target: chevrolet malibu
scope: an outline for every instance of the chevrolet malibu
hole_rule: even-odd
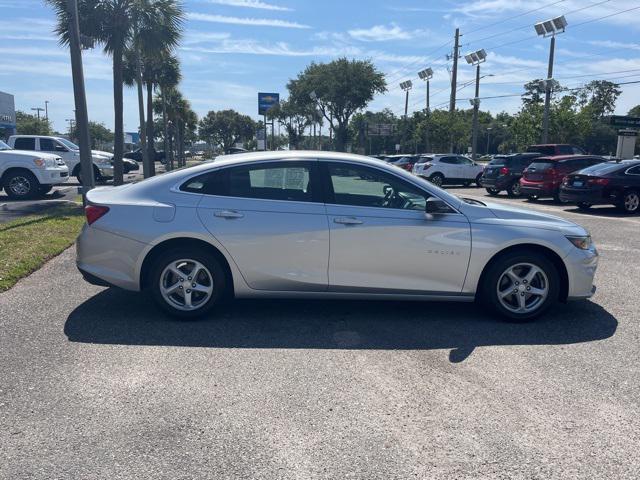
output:
[[[151,293],[160,308],[183,319],[203,315],[227,298],[267,297],[290,298],[429,300],[470,302],[478,300],[509,319],[523,321],[538,317],[558,301],[589,298],[596,288],[592,285],[599,256],[586,229],[557,217],[454,196],[427,181],[375,159],[339,153],[297,151],[238,154],[120,187],[101,187],[88,192],[87,221],[77,241],[77,267],[89,283]]]

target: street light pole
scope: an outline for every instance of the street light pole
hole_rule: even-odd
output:
[[[548,138],[551,94],[553,86],[553,68],[555,51],[556,35],[565,32],[568,23],[563,15],[549,20],[537,23],[534,25],[537,35],[544,37],[551,36],[548,70],[547,78],[544,82],[545,94],[545,99],[543,123],[542,143],[548,143]]]
[[[80,149],[80,157],[82,186],[83,204],[86,204],[86,195],[89,190],[94,187],[94,176],[90,145],[90,138],[88,126],[88,117],[81,50],[77,0],[67,0],[67,8],[69,15],[69,42],[74,93],[76,122],[78,133],[78,141]]]
[[[549,118],[550,110],[551,89],[552,85],[551,79],[553,78],[553,69],[555,49],[556,38],[554,34],[551,39],[550,45],[550,49],[547,80],[545,82],[545,99],[543,123],[543,134],[542,143],[544,144],[548,143]]]
[[[492,127],[487,127],[487,139],[486,154],[489,155],[489,152],[490,134],[492,130]]]
[[[479,109],[480,101],[479,97],[480,79],[481,79],[480,72],[480,64],[486,61],[486,53],[484,49],[482,49],[464,56],[468,64],[476,66],[475,95],[471,102],[473,106],[473,121],[472,144],[472,159],[475,161],[477,157],[478,123]]]
[[[40,107],[35,107],[37,108],[31,108],[32,111],[36,111],[37,112],[37,116],[38,122],[40,119],[40,112],[43,111],[44,111],[44,109]]]
[[[425,153],[429,153],[430,149],[429,139],[430,119],[430,81],[433,77],[433,72],[432,68],[428,68],[418,72],[418,77],[426,82],[426,108],[425,112],[426,116],[425,125]]]
[[[50,103],[47,99],[45,102],[45,117],[47,121],[49,120],[48,113],[48,104]]]

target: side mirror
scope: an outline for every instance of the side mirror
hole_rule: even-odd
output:
[[[67,148],[61,145],[56,145],[55,147],[55,151],[60,152],[66,152],[68,151]]]
[[[443,201],[436,197],[431,197],[426,201],[425,210],[425,214],[428,216],[450,213],[452,212],[451,208]]]

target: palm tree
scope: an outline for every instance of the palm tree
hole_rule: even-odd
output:
[[[145,167],[145,177],[155,175],[154,160],[155,156],[152,113],[152,101],[154,77],[157,76],[159,63],[176,47],[182,34],[182,27],[184,16],[181,4],[174,0],[136,0],[138,4],[134,21],[134,35],[131,47],[133,63],[135,67],[134,74],[138,92],[138,100],[143,157],[148,162]],[[148,105],[147,112],[148,125],[145,127],[144,99],[143,94],[143,81],[147,84]],[[144,144],[147,137],[149,145]]]
[[[124,53],[136,38],[136,43],[142,43],[139,28],[146,16],[156,15],[156,9],[148,6],[162,6],[165,10],[158,14],[163,26],[159,30],[166,35],[167,25],[178,28],[182,21],[182,8],[176,0],[78,0],[80,31],[90,35],[94,40],[103,45],[104,52],[112,57],[113,72],[114,112],[115,117],[114,126],[114,184],[118,185],[123,183],[123,165],[122,160],[124,148],[123,113],[123,67]],[[69,45],[69,15],[67,9],[67,0],[47,0],[53,7],[59,19],[55,30],[62,44]],[[176,15],[177,19],[168,18],[172,15]]]
[[[169,141],[168,95],[173,97],[173,92],[181,80],[180,68],[178,59],[172,55],[167,55],[156,64],[158,70],[154,70],[155,75],[147,81],[148,97],[148,115],[152,115],[153,111],[153,102],[152,97],[154,86],[157,84],[160,88],[160,102],[163,121],[164,135],[164,145],[165,155],[171,170],[173,167],[173,159],[172,150]],[[149,122],[151,129],[151,136],[148,132],[148,137],[153,138],[153,123]]]

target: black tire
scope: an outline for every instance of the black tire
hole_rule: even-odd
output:
[[[439,187],[443,186],[444,184],[445,178],[443,174],[439,173],[434,173],[429,177],[429,181],[433,184]]]
[[[486,188],[487,193],[492,196],[496,196],[498,195],[500,191],[496,189],[490,188]]]
[[[40,185],[36,177],[32,173],[27,170],[16,170],[5,175],[3,185],[5,191],[9,198],[17,200],[24,200],[33,198],[38,194]]]
[[[94,165],[93,167],[94,173],[94,179],[95,183],[99,183],[103,181],[103,178],[98,168]],[[75,169],[74,174],[78,183],[82,186],[81,170],[79,167]]]
[[[556,203],[562,204],[564,205],[569,203],[570,202],[564,201],[560,198],[560,196],[559,192],[558,192],[554,194],[553,198]]]
[[[480,287],[478,291],[480,301],[507,320],[513,322],[525,322],[534,320],[543,314],[558,301],[560,290],[560,276],[555,266],[545,255],[535,252],[527,253],[523,251],[515,251],[503,255],[492,261],[483,274]],[[543,272],[547,282],[547,296],[537,304],[533,310],[521,313],[517,313],[506,308],[499,299],[498,288],[505,289],[498,283],[504,281],[503,274],[512,267],[521,264],[533,264]],[[514,297],[508,298],[507,303],[514,302],[514,307],[519,297],[514,293]],[[521,284],[514,288],[522,289],[526,296],[527,285]],[[535,296],[524,299],[528,301],[535,302]],[[526,274],[526,267],[522,267],[522,271]],[[533,308],[535,303],[530,303]],[[540,281],[536,278],[535,282]]]
[[[470,186],[472,182],[464,182],[463,185],[464,187],[468,187]]]
[[[162,253],[162,255],[156,258],[150,270],[150,281],[149,285],[151,293],[157,305],[164,311],[174,317],[182,319],[193,319],[203,316],[223,301],[227,293],[228,280],[225,275],[225,271],[216,256],[202,249],[183,249],[177,248]],[[199,262],[206,268],[211,276],[213,290],[208,299],[195,309],[185,311],[166,300],[160,288],[163,273],[168,266],[183,259],[187,259]],[[187,283],[193,281],[186,272],[183,278]],[[187,291],[183,286],[182,291]]]
[[[519,180],[516,180],[507,187],[507,195],[511,198],[516,198],[521,196],[521,186]]]
[[[50,192],[53,188],[53,185],[40,185],[39,190],[38,188],[38,193],[43,196]]]
[[[481,174],[478,174],[475,180],[475,183],[477,187],[481,187],[481,179],[483,175],[483,173],[479,173]]]
[[[586,211],[592,208],[592,204],[584,202],[578,202],[577,204],[577,208],[580,210]]]
[[[640,191],[634,190],[627,190],[623,195],[621,201],[617,204],[617,208],[621,211],[627,214],[635,214],[640,212]]]
[[[526,197],[529,202],[537,202],[539,197],[535,195],[530,195]]]

